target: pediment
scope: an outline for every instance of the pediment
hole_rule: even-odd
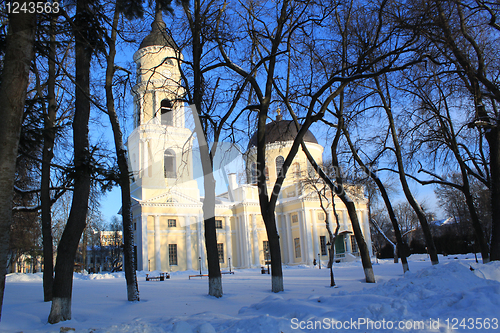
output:
[[[190,197],[184,194],[174,190],[173,190],[171,191],[170,191],[144,201],[144,203],[163,203],[161,204],[170,203],[193,204],[198,204],[201,202],[195,198]]]

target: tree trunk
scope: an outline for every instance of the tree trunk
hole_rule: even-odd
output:
[[[53,153],[55,138],[55,131],[54,127],[56,116],[55,79],[55,55],[56,51],[55,38],[55,30],[56,18],[52,18],[50,25],[50,40],[48,62],[48,79],[47,86],[48,112],[44,116],[44,137],[42,157],[41,182],[41,192],[40,196],[41,208],[42,240],[43,238],[43,281],[44,301],[48,302],[52,300],[53,269],[53,247],[52,228],[51,213],[50,180],[51,179],[50,166],[53,157]]]
[[[53,297],[51,310],[47,321],[52,324],[71,319],[71,304],[74,261],[80,238],[85,227],[90,189],[91,158],[89,148],[88,128],[90,112],[90,91],[89,87],[90,65],[92,50],[92,46],[88,44],[86,36],[89,29],[87,17],[93,14],[85,0],[78,0],[76,5],[75,32],[75,58],[76,62],[75,113],[73,123],[74,165],[74,189],[71,210],[57,250],[57,258],[55,268],[55,277],[53,285]]]
[[[487,130],[486,137],[488,141],[490,149],[490,159],[491,181],[490,187],[491,195],[492,228],[491,243],[490,256],[490,260],[495,261],[500,261],[500,132],[498,127]],[[496,121],[498,125],[500,122]]]
[[[331,146],[332,160],[332,165],[334,169],[340,171],[336,173],[337,190],[336,193],[339,197],[346,207],[351,223],[352,227],[358,246],[360,254],[365,275],[365,279],[367,283],[376,283],[368,248],[363,236],[356,211],[355,205],[354,203],[347,194],[344,189],[342,176],[340,170],[340,165],[338,160],[337,151],[338,144],[341,136],[341,132],[344,128],[343,111],[343,100],[344,92],[342,91],[340,98],[340,105],[338,113],[339,119],[336,134]]]
[[[198,115],[196,113],[195,117],[197,137],[198,137],[203,172],[204,188],[205,195],[202,208],[204,217],[205,240],[205,244],[207,256],[209,281],[209,295],[219,298],[223,295],[222,283],[217,244],[217,239],[215,223],[215,180],[213,176],[213,168],[212,157],[210,154],[208,144],[205,138],[205,132],[202,130]]]
[[[370,175],[377,185],[379,189],[385,204],[392,224],[396,239],[396,246],[394,250],[395,254],[395,263],[397,263],[398,255],[401,259],[404,273],[409,271],[409,267],[406,254],[404,249],[402,237],[398,222],[396,217],[391,203],[385,187],[379,178],[372,172],[370,172]]]
[[[268,221],[268,225],[266,225],[266,232],[268,237],[269,245],[269,249],[271,260],[271,270],[272,288],[272,292],[276,293],[284,290],[283,280],[283,276],[281,260],[281,255],[279,237],[276,226],[274,210],[267,215],[266,220]]]
[[[490,261],[488,245],[481,225],[479,219],[472,194],[471,193],[467,170],[465,169],[463,159],[459,156],[456,157],[460,165],[462,177],[462,181],[463,185],[461,189],[465,197],[465,199],[469,212],[477,243],[479,245],[482,257],[482,262],[487,263]],[[456,154],[459,152],[457,150]]]
[[[359,156],[355,147],[350,138],[350,136],[346,129],[344,129],[344,135],[350,147],[350,149],[356,161],[375,182],[381,194],[392,224],[396,239],[396,246],[394,249],[394,262],[397,263],[398,261],[398,255],[401,257],[403,270],[404,273],[409,271],[409,266],[407,260],[406,254],[403,247],[403,242],[399,225],[390,200],[387,192],[384,185],[380,179],[374,171],[368,169]]]
[[[348,214],[350,219],[361,256],[366,282],[371,283],[376,283],[367,245],[363,237],[357,216],[354,203],[347,195],[343,189],[341,176],[338,171],[336,180],[338,185],[337,188],[333,183],[318,165],[307,149],[303,141],[301,144],[303,150],[312,166],[313,166],[321,178],[325,181],[332,191],[336,193],[347,208]],[[331,147],[332,151],[332,166],[338,170],[339,170],[339,164],[335,153],[337,144],[340,137],[340,130],[338,130]],[[339,124],[339,128],[344,125]]]
[[[350,199],[344,191],[342,191],[342,194],[337,194],[344,204],[346,206],[353,230],[359,249],[363,267],[365,275],[365,279],[367,283],[376,283],[375,278],[369,254],[369,250],[363,236],[357,215],[355,206],[354,202]]]
[[[389,128],[391,132],[398,168],[398,172],[403,191],[408,202],[412,207],[418,218],[423,232],[427,247],[428,253],[429,253],[432,265],[438,264],[439,262],[431,231],[425,214],[419,204],[413,196],[407,182],[403,161],[402,153],[397,134],[395,124],[390,105],[383,94],[382,91],[379,79],[375,77],[375,81],[378,91],[380,97],[384,106],[389,123]]]
[[[205,236],[205,244],[207,255],[209,282],[209,295],[219,298],[223,295],[222,283],[217,244],[217,238],[215,224],[215,180],[213,176],[213,158],[212,154],[216,150],[209,147],[206,136],[208,132],[207,126],[203,127],[199,117],[202,113],[202,102],[204,97],[203,74],[201,67],[201,63],[203,44],[201,37],[202,28],[201,5],[200,0],[194,1],[194,17],[192,16],[187,3],[183,4],[184,11],[188,17],[193,38],[192,42],[193,56],[193,72],[194,78],[193,103],[197,110],[192,110],[195,123],[195,129],[199,145],[202,168],[203,172],[204,188],[205,195],[202,210],[203,208]],[[212,144],[216,145],[216,141]]]
[[[195,131],[198,139],[203,173],[204,187],[205,195],[202,208],[204,217],[205,241],[205,245],[207,254],[209,283],[209,295],[219,298],[223,295],[221,274],[217,246],[217,238],[215,224],[215,180],[213,176],[213,161],[207,141],[206,142],[205,132],[202,127],[199,116],[199,109],[192,108],[193,117],[195,121]],[[201,100],[199,105],[201,108]]]
[[[335,242],[339,232],[340,226],[338,215],[336,211],[335,204],[335,198],[332,191],[332,207],[336,222],[336,228],[334,233],[332,233],[330,225],[330,214],[326,213],[326,228],[329,235],[330,247],[329,252],[329,256],[328,267],[330,270],[330,287],[334,287],[336,285],[334,277],[333,267],[334,259],[334,253],[335,255],[334,248]]]
[[[266,151],[265,136],[266,138],[265,128],[267,117],[267,113],[269,106],[268,102],[262,106],[258,116],[257,143],[257,171],[258,169],[257,182],[261,214],[265,225],[268,238],[271,261],[272,292],[280,292],[284,290],[280,243],[276,225],[275,216],[274,205],[270,205],[267,190],[267,183],[265,173],[265,155]],[[282,170],[282,173],[286,173],[286,170]]]
[[[0,153],[2,157],[0,161],[0,277],[0,317],[2,308],[9,249],[10,227],[12,223],[12,210],[13,188],[15,175],[18,146],[28,83],[30,66],[34,55],[33,50],[36,21],[36,14],[20,13],[9,15],[9,26],[6,41],[6,46],[1,77],[0,96],[0,115],[2,120],[0,124]],[[21,5],[27,2],[21,1]]]
[[[204,168],[204,182],[205,196],[203,204],[204,223],[205,233],[205,243],[207,255],[209,282],[209,295],[219,298],[223,295],[221,274],[219,260],[217,245],[217,239],[215,223],[215,181],[213,178],[212,166],[209,171],[205,171],[206,165]],[[205,151],[202,155],[202,164],[205,164],[207,161],[203,162],[204,158],[208,158],[208,161],[211,161],[210,157],[207,157],[208,150],[208,146],[202,147],[200,145],[200,152]]]
[[[116,52],[116,42],[117,28],[120,14],[115,7],[111,36],[108,40],[109,52],[107,59],[106,80],[105,86],[106,94],[106,102],[108,114],[112,128],[119,171],[119,182],[121,191],[123,235],[124,249],[123,255],[124,259],[124,267],[127,290],[127,297],[128,301],[140,301],[134,258],[133,228],[131,206],[130,181],[130,176],[126,150],[123,143],[123,137],[118,118],[115,108],[113,92],[114,63]]]

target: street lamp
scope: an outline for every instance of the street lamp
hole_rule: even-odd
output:
[[[199,265],[200,275],[202,275],[201,259],[201,255],[199,258]]]
[[[330,241],[327,243],[326,244],[328,251],[329,261],[328,261],[330,265],[331,248],[331,244],[332,245],[330,242]],[[333,265],[333,260],[332,263]]]
[[[318,253],[318,257],[319,269],[321,269],[321,258],[320,253]]]

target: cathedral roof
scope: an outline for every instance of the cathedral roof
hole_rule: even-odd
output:
[[[297,135],[298,131],[296,127],[294,122],[290,120],[279,120],[268,123],[265,127],[266,133],[266,138],[265,143],[268,144],[278,142],[293,141]],[[314,135],[308,130],[303,138],[304,142],[318,143]],[[248,149],[252,148],[257,146],[257,131],[252,136],[250,140],[248,145]]]
[[[179,49],[175,42],[166,29],[166,25],[163,20],[161,9],[156,11],[155,19],[151,25],[152,29],[150,33],[144,38],[140,45],[139,49],[141,49],[150,46],[164,46],[172,48],[176,50]]]

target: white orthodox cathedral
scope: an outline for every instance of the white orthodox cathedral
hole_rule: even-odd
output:
[[[136,262],[139,270],[177,271],[206,269],[207,264],[204,238],[202,203],[197,183],[193,178],[193,146],[192,131],[186,127],[185,112],[191,111],[178,101],[184,92],[180,84],[180,74],[177,59],[182,56],[172,38],[167,34],[161,13],[157,13],[151,32],[142,42],[134,57],[137,68],[137,83],[133,89],[134,101],[134,129],[127,141],[130,162],[134,175],[131,192],[134,199],[132,208],[136,251]],[[227,192],[217,196],[216,211],[217,244],[221,268],[226,270],[230,267],[245,268],[263,266],[269,257],[267,236],[260,212],[257,187],[255,183],[256,136],[250,139],[245,157],[247,180],[246,184],[238,184],[236,174],[229,174]],[[316,192],[306,186],[304,181],[312,171],[303,152],[299,150],[287,174],[276,208],[276,220],[280,238],[282,261],[284,265],[312,264],[314,260],[328,260],[328,234],[324,223],[330,223],[335,231],[336,222],[327,221]],[[279,119],[266,125],[266,152],[268,185],[272,187],[297,132],[293,122]],[[335,256],[340,260],[354,260],[358,251],[345,206],[336,198],[335,202],[340,224],[339,235],[335,244]],[[371,243],[367,205],[362,188],[352,186],[350,191],[355,202],[363,234],[371,252]],[[304,139],[311,154],[321,164],[323,149],[312,133],[308,132]]]

